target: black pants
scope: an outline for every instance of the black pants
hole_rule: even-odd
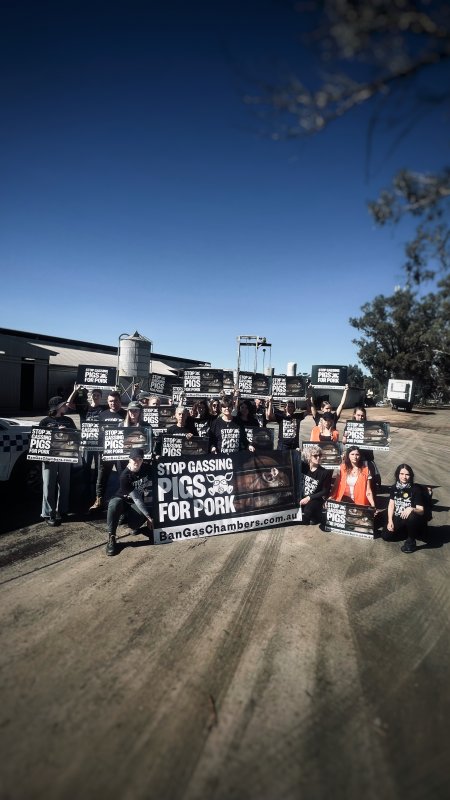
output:
[[[138,529],[142,524],[146,518],[138,509],[135,505],[125,501],[119,497],[112,497],[108,504],[107,517],[108,534],[115,535],[120,517],[126,511],[128,524],[134,529]]]
[[[413,512],[405,520],[399,516],[394,515],[393,519],[394,527],[394,531],[389,531],[387,528],[387,512],[384,512],[383,526],[384,530],[383,534],[383,538],[387,539],[391,538],[406,538],[414,541],[418,538],[422,537],[426,530],[426,524],[423,515],[419,515]]]
[[[317,499],[312,499],[305,505],[301,506],[302,512],[302,521],[306,523],[308,522],[312,522],[312,524],[318,524],[322,522],[323,500],[322,498],[315,498]]]

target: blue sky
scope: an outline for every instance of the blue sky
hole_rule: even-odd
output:
[[[313,66],[294,39],[302,21],[283,4],[268,0],[152,3],[142,2],[17,2],[1,3],[0,36],[0,193],[2,296],[1,326],[116,345],[120,333],[137,331],[151,339],[156,352],[206,360],[218,367],[236,366],[236,335],[257,334],[272,343],[271,364],[280,373],[291,360],[304,372],[317,363],[355,363],[357,359],[349,317],[358,315],[362,304],[402,283],[403,242],[408,228],[379,230],[373,224],[366,205],[402,166],[431,171],[448,161],[447,120],[437,114],[422,121],[389,157],[390,131],[377,139],[369,180],[365,173],[368,109],[363,108],[308,141],[275,142],[261,135],[261,126],[242,101],[242,74],[263,75],[278,59],[297,63],[310,75]]]

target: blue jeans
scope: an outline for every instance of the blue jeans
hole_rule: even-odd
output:
[[[41,516],[46,518],[51,517],[55,518],[57,514],[64,514],[68,512],[70,491],[71,463],[46,462],[42,462],[43,491],[42,506]]]

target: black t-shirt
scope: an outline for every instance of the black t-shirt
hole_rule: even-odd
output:
[[[300,424],[305,415],[302,411],[300,414],[295,413],[291,416],[290,416],[283,412],[276,410],[274,412],[275,418],[279,428],[278,437],[278,441],[283,443],[283,445],[293,448],[299,447],[299,440]]]
[[[315,471],[311,471],[309,463],[305,461],[302,461],[301,469],[302,473],[302,498],[309,496],[311,500],[320,498],[327,499],[330,493],[333,470],[328,470],[319,465]]]
[[[236,452],[245,448],[246,444],[245,433],[234,417],[229,421],[225,421],[220,415],[213,423],[211,427],[210,440],[210,446],[216,448],[218,452],[227,454]]]
[[[104,412],[108,408],[104,405],[99,405],[95,406],[89,406],[85,416],[85,422],[98,422],[99,420],[100,414]]]
[[[394,511],[394,516],[400,516],[400,513],[406,508],[419,506],[423,506],[423,496],[421,486],[414,484],[411,486],[397,488],[396,484],[391,487],[390,492],[389,499],[394,501],[395,510]]]
[[[200,436],[202,438],[208,438],[210,435],[210,431],[212,422],[212,418],[201,419],[197,418],[193,418],[195,428],[194,435]]]
[[[76,425],[71,417],[63,416],[55,417],[57,416],[47,416],[41,420],[39,424],[39,428],[52,429],[64,428],[71,429],[76,429]]]
[[[126,410],[122,408],[117,411],[112,411],[109,409],[103,411],[99,414],[98,421],[103,425],[119,425],[124,419],[126,415]]]

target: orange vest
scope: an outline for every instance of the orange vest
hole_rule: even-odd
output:
[[[311,432],[310,441],[313,442],[320,442],[320,433],[321,429],[319,425],[313,427]],[[337,430],[331,430],[331,438],[330,440],[334,442],[338,440],[339,436]]]
[[[356,505],[370,505],[366,495],[367,486],[369,478],[369,471],[367,466],[363,466],[360,470],[354,489],[354,501]],[[339,502],[342,498],[346,491],[347,486],[346,482],[347,478],[347,471],[343,463],[340,467],[340,471],[339,478],[334,487],[331,498]]]

